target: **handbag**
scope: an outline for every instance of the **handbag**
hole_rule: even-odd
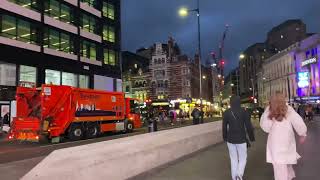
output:
[[[245,139],[247,147],[248,148],[252,147],[251,146],[251,144],[248,138],[247,137],[247,133],[245,129]],[[238,120],[234,114],[232,110],[230,110],[234,119],[237,120]]]

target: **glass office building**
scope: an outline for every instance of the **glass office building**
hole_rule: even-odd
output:
[[[17,86],[36,87],[45,84],[66,85],[76,87],[96,89],[112,91],[122,91],[119,56],[120,48],[120,0],[5,0],[0,2],[0,102],[5,103],[15,99],[15,90]]]

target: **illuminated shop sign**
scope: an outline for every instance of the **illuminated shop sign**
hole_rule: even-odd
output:
[[[301,66],[303,67],[304,66],[315,63],[317,62],[317,58],[315,57],[308,59],[302,62]]]
[[[298,87],[300,88],[304,88],[309,86],[309,72],[298,72]]]

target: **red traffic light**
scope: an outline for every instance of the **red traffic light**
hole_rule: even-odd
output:
[[[221,60],[220,63],[221,66],[224,66],[225,65],[225,61],[223,60]]]
[[[249,98],[252,100],[254,100],[254,97],[252,96]]]

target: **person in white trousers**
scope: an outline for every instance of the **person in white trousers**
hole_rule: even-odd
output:
[[[227,143],[231,164],[231,170],[232,178],[235,180],[237,180],[237,178],[241,180],[243,176],[245,169],[247,161],[247,144],[245,143],[239,144],[235,144]]]
[[[307,128],[302,118],[296,112],[292,107],[286,104],[286,98],[282,93],[278,92],[271,97],[269,104],[261,118],[260,123],[261,128],[267,133],[269,133],[267,143],[267,152],[266,156],[267,162],[273,164],[274,174],[275,180],[291,180],[295,177],[295,173],[292,165],[297,164],[297,161],[300,157],[296,150],[296,141],[294,131],[295,130],[300,137],[299,141],[302,143],[305,141],[307,134]]]
[[[231,164],[231,175],[233,180],[242,180],[243,178],[247,160],[247,133],[251,141],[255,141],[254,135],[254,131],[250,119],[249,113],[240,106],[240,96],[233,96],[230,100],[231,108],[225,111],[223,115],[223,138],[225,142],[227,142]]]

